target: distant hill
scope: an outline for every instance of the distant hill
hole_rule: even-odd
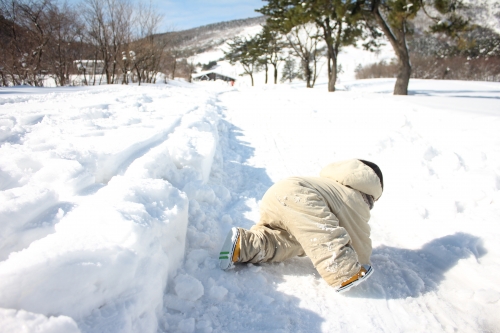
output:
[[[171,47],[181,50],[188,55],[191,54],[197,54],[205,52],[223,44],[228,40],[240,33],[246,28],[266,23],[265,22],[265,17],[263,16],[253,18],[241,19],[211,24],[186,30],[170,32],[159,34],[155,37],[162,39],[165,39]]]
[[[241,19],[211,24],[186,30],[163,33],[156,36],[165,41],[169,47],[177,50],[183,57],[187,57],[213,50],[222,45],[230,39],[243,32],[247,28],[265,24],[265,15],[253,18]],[[490,44],[495,44],[499,41],[496,36],[500,31],[500,0],[466,0],[469,7],[465,14],[470,18],[472,23],[479,24],[482,28],[474,33],[469,38],[477,40],[483,50],[488,40],[491,40]],[[415,30],[415,35],[409,38],[412,52],[427,54],[434,52],[436,48],[442,47],[443,41],[435,35],[430,36],[424,33],[432,22],[421,12],[416,19],[411,22],[411,29]]]
[[[470,59],[496,57],[500,57],[500,0],[468,0],[468,7],[463,13],[470,21],[472,26],[477,25],[474,29],[463,35],[465,44],[457,44],[456,40],[451,39],[442,34],[427,34],[428,28],[434,22],[422,12],[410,22],[409,27],[415,33],[408,37],[408,46],[414,59],[415,74],[421,66],[427,72],[440,72],[438,76],[432,74],[431,78],[441,77],[451,68],[455,74],[460,72],[457,68],[465,67],[464,63]],[[188,59],[199,65],[198,70],[203,70],[202,65],[216,63],[219,71],[229,75],[238,75],[242,71],[222,61],[224,44],[238,35],[253,35],[259,32],[258,26],[265,24],[266,16],[235,20],[217,23],[181,31],[168,32],[155,36],[164,41],[175,59],[183,59],[186,65]],[[394,57],[394,53],[388,41],[384,44],[377,53],[368,53],[350,46],[343,49],[343,55],[340,61],[344,73],[343,77],[354,78],[355,68],[375,64],[397,68],[391,61]],[[462,75],[456,79],[471,79]],[[436,58],[443,63],[438,66]],[[420,67],[416,58],[422,63]],[[453,58],[462,60],[448,60]],[[483,72],[491,71],[487,68]]]

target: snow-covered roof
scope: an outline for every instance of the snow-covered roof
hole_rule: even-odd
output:
[[[192,79],[199,78],[206,76],[208,77],[210,74],[214,74],[220,76],[236,81],[236,80],[234,77],[224,74],[214,71],[204,71],[198,74],[194,75],[192,75]]]

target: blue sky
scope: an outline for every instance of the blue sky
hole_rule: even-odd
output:
[[[161,30],[183,30],[208,24],[237,19],[260,16],[255,10],[264,6],[266,2],[259,0],[214,0],[210,1],[196,0],[153,0],[158,10],[164,14],[163,26]]]

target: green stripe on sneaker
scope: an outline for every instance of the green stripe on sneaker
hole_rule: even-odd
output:
[[[229,257],[227,256],[223,256],[219,257],[219,259],[229,259]]]
[[[229,254],[229,252],[220,252],[221,255],[225,254]]]

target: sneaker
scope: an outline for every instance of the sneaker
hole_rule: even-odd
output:
[[[226,270],[233,268],[235,262],[237,262],[239,258],[240,249],[239,234],[239,228],[233,227],[228,233],[220,251],[219,260],[219,264],[221,269]]]
[[[361,270],[349,279],[342,283],[341,285],[336,291],[340,293],[344,292],[361,283],[370,277],[373,272],[373,268],[369,265],[362,265]]]

